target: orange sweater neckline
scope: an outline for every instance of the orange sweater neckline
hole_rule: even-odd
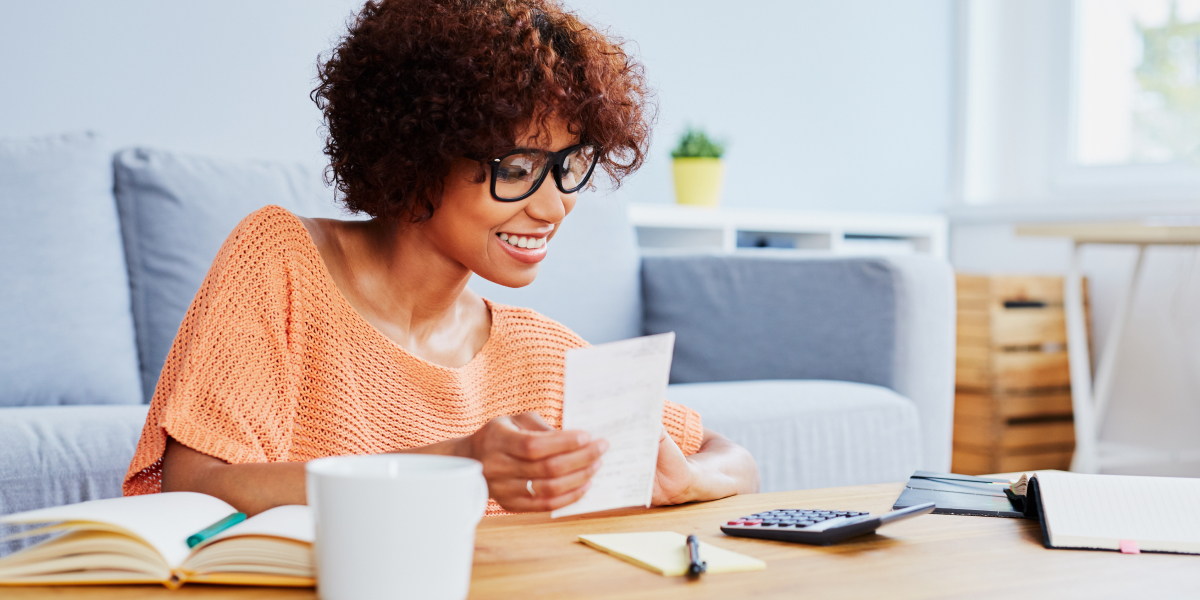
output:
[[[341,310],[352,315],[358,326],[365,329],[391,348],[405,357],[426,367],[457,374],[465,372],[484,359],[491,349],[497,336],[498,323],[504,311],[497,311],[498,305],[481,296],[490,315],[490,324],[488,338],[479,350],[469,361],[458,367],[449,367],[431,362],[414,354],[380,331],[364,317],[358,313],[341,292],[328,269],[320,252],[307,228],[298,216],[281,207],[272,206],[286,215],[291,224],[303,232],[304,251],[312,253],[316,257],[315,264],[319,265],[322,277],[322,285],[327,293],[338,303]]]

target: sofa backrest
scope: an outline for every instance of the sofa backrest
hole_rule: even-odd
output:
[[[142,400],[127,278],[116,209],[113,202],[110,155],[102,142],[89,133],[0,142],[0,407],[78,404],[136,404]]]
[[[294,163],[211,159],[155,149],[136,148],[119,151],[111,160],[129,278],[143,392],[146,403],[152,397],[162,366],[184,316],[223,242],[241,219],[261,207],[274,204],[306,217],[345,217],[334,203],[334,191],[323,184],[319,171]]]
[[[885,260],[864,258],[800,259],[794,257],[696,256],[648,256],[642,260],[646,333],[676,332],[676,345],[670,380],[674,383],[784,379],[817,379],[847,381],[892,387],[896,352],[896,322],[895,273]]]
[[[603,343],[642,335],[642,316],[639,259],[633,228],[628,219],[625,205],[616,194],[583,193],[579,198],[574,209],[564,220],[560,230],[550,242],[546,259],[541,263],[538,276],[531,285],[518,289],[508,288],[474,276],[468,284],[472,289],[489,299],[505,304],[528,307],[562,323],[591,343]]]

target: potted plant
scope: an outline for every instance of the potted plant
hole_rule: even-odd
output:
[[[673,174],[677,203],[686,205],[716,207],[719,203],[724,171],[721,159],[724,152],[724,144],[712,141],[703,131],[689,126],[672,152],[673,162]]]

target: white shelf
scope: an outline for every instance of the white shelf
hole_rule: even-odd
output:
[[[631,204],[628,209],[629,218],[636,229],[639,247],[649,253],[696,251],[731,253],[785,253],[878,256],[924,253],[946,258],[947,219],[941,215],[818,212],[754,209],[727,210],[698,208],[671,204]]]

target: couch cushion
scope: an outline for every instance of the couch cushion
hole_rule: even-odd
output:
[[[642,265],[646,334],[674,331],[677,337],[671,376],[671,383],[773,379],[825,379],[893,386],[895,335],[894,273],[886,261],[875,259],[796,259],[732,256],[647,256]]]
[[[12,408],[0,409],[0,515],[121,495],[121,483],[130,463],[149,408],[141,404],[129,406],[85,406]],[[0,542],[0,555],[30,545],[31,539]],[[10,532],[0,525],[0,539]]]
[[[847,382],[773,380],[670,385],[666,398],[698,411],[705,427],[727,436],[747,449],[754,456],[759,467],[763,492],[855,485],[905,480],[921,465],[921,436],[916,408],[909,400],[884,387]]]
[[[256,161],[216,160],[157,150],[136,148],[120,151],[113,160],[116,182],[116,196],[129,271],[138,348],[141,359],[141,376],[146,402],[152,397],[160,371],[183,317],[223,241],[242,218],[262,206],[276,204],[302,216],[346,218],[334,201],[334,191],[323,184],[319,172],[299,164]]]
[[[0,141],[0,320],[0,406],[140,403],[141,392],[127,277],[116,210],[112,195],[112,179],[109,155],[98,139],[88,133],[17,141]]]
[[[501,303],[532,308],[570,328],[590,343],[599,343],[641,336],[641,297],[639,275],[639,259],[633,229],[627,218],[625,205],[615,196],[588,193],[581,196],[571,214],[564,221],[560,231],[549,244],[546,259],[541,263],[538,276],[531,285],[518,289],[507,288],[474,276],[469,286],[485,297]]]

